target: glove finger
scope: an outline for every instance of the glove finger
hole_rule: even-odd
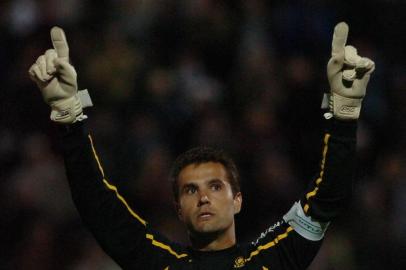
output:
[[[55,58],[54,60],[54,64],[58,74],[62,81],[70,85],[75,85],[76,83],[76,79],[77,75],[75,70],[73,66],[68,62],[63,59],[59,58]]]
[[[41,73],[42,80],[44,81],[48,81],[51,77],[47,74],[46,69],[46,64],[45,57],[46,56],[42,55],[38,57],[36,61],[37,66],[38,66]]]
[[[373,72],[375,68],[375,63],[370,59],[366,57],[362,57],[360,61],[357,64],[356,68],[357,72],[362,72],[367,73],[369,74]]]
[[[360,62],[362,58],[358,55],[357,50],[356,48],[350,45],[346,46],[345,47],[345,52],[344,63],[350,66],[354,66],[353,67],[357,66]]]
[[[347,69],[349,70],[344,70],[343,73],[343,80],[350,82],[355,80],[357,77],[357,73],[355,69]]]
[[[375,67],[375,65],[373,61],[369,59],[364,57],[358,62],[356,68],[355,66],[356,75],[357,79],[362,79],[367,73],[368,75],[370,74],[374,71]]]
[[[38,80],[36,73],[34,69],[35,69],[36,63],[35,63],[29,68],[28,72],[31,79],[32,80],[35,82]]]
[[[370,75],[375,69],[375,64],[371,59],[371,64],[370,64],[368,69],[370,69],[365,73],[368,75]]]
[[[353,95],[357,97],[361,97],[365,96],[367,85],[369,81],[370,77],[370,74],[367,74],[362,77],[364,78],[358,79],[353,81],[353,85],[352,89]]]
[[[76,74],[76,72],[74,68],[70,63],[65,61],[65,60],[58,57],[53,60],[55,68],[56,68],[57,72],[61,73],[68,73],[66,72],[70,73],[66,75],[71,75],[72,73],[72,72]],[[62,75],[64,74],[60,74]]]
[[[50,49],[45,52],[46,67],[46,71],[48,75],[55,75],[53,74],[57,71],[56,70],[54,63],[54,59],[57,58],[57,55],[55,50],[54,49]]]
[[[348,25],[344,22],[340,22],[335,26],[332,43],[332,57],[339,57],[339,60],[344,57],[345,43],[346,45],[349,30]]]
[[[29,70],[29,72],[31,79],[35,81],[37,83],[43,82],[47,81],[43,78],[40,68],[37,63],[34,63]]]
[[[345,22],[341,22],[335,26],[332,42],[332,56],[329,61],[327,67],[327,73],[330,80],[335,76],[342,70],[344,62],[345,50],[345,45],[347,41],[348,31],[348,26]]]
[[[68,61],[69,59],[69,49],[64,30],[56,26],[51,29],[51,38],[53,46],[56,52],[58,57],[64,59],[62,60]]]
[[[342,71],[343,65],[343,61],[338,59],[337,57],[331,57],[327,65],[327,74],[329,79],[331,80],[331,78],[332,78]]]

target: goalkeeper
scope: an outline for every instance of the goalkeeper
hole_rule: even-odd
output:
[[[41,55],[29,70],[29,74],[39,87],[45,101],[51,108],[51,120],[59,124],[66,170],[73,199],[85,226],[91,231],[103,250],[124,269],[257,269],[306,269],[319,250],[326,230],[331,222],[349,202],[353,177],[357,123],[370,75],[374,69],[374,61],[358,55],[355,47],[347,46],[348,25],[340,22],[334,29],[331,58],[327,66],[327,74],[330,86],[330,93],[326,94],[323,103],[326,128],[323,138],[319,170],[311,181],[308,188],[284,216],[250,243],[237,243],[234,216],[241,210],[242,202],[238,172],[233,161],[223,151],[202,147],[191,149],[176,159],[170,177],[172,181],[176,207],[179,218],[186,226],[192,246],[188,247],[171,242],[158,232],[152,230],[150,226],[127,202],[118,189],[108,178],[99,159],[92,137],[87,128],[83,107],[92,106],[88,91],[78,91],[76,71],[69,61],[69,48],[63,29],[55,27],[50,31],[53,48]]]

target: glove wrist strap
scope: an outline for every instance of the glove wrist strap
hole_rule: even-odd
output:
[[[358,119],[360,114],[361,107],[363,98],[353,98],[355,97],[350,98],[339,95],[333,92],[330,97],[330,109],[333,113],[335,118],[343,120],[351,120]]]
[[[75,123],[77,121],[82,121],[88,117],[83,114],[83,108],[93,106],[92,102],[88,93],[87,89],[78,92],[78,93],[73,96],[59,101],[54,102],[50,104],[52,109],[50,117],[52,121],[54,121],[63,124]]]

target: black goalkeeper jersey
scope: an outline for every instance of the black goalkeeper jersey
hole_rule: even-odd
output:
[[[85,225],[92,233],[105,252],[110,256],[124,269],[141,269],[172,270],[195,269],[208,270],[237,269],[273,270],[286,269],[306,269],[312,261],[321,246],[321,241],[311,241],[302,236],[283,219],[269,227],[250,243],[242,243],[224,250],[208,252],[197,251],[170,241],[158,232],[152,230],[148,223],[135,211],[129,205],[118,189],[107,177],[97,154],[93,140],[84,123],[79,122],[62,128],[62,141],[66,171],[74,202]],[[348,203],[351,191],[355,153],[356,122],[343,122],[332,119],[327,121],[327,128],[323,138],[323,144],[319,171],[302,198],[298,198],[305,214],[313,219],[325,222],[331,221],[342,209]]]

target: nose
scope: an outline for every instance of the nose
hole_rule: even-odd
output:
[[[208,194],[199,194],[200,196],[198,204],[198,206],[201,206],[205,204],[209,204],[210,202],[210,200],[208,196],[206,195]]]

